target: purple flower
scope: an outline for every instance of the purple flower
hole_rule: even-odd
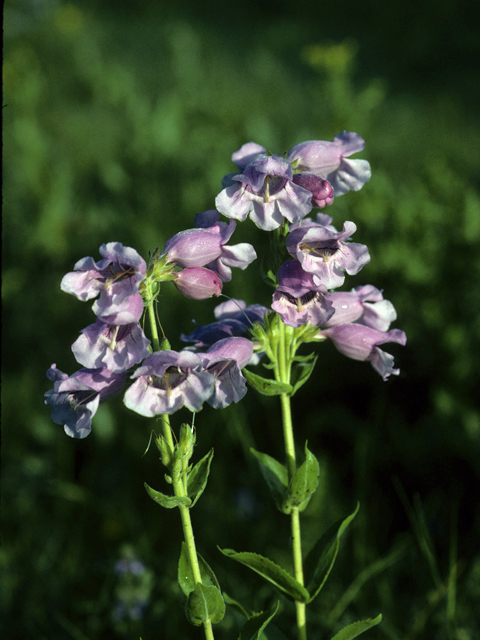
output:
[[[268,309],[262,305],[256,304],[247,306],[243,300],[231,299],[215,307],[214,314],[218,321],[203,326],[199,324],[191,334],[181,334],[180,339],[185,342],[195,342],[195,349],[203,350],[221,339],[230,337],[247,335],[248,331],[254,322],[263,320],[264,315],[268,313]]]
[[[242,243],[232,246],[225,246],[236,228],[236,222],[231,220],[229,224],[220,220],[220,215],[218,211],[214,210],[209,210],[195,216],[195,226],[204,229],[220,238],[221,252],[219,256],[206,265],[210,269],[217,272],[224,283],[232,279],[231,267],[235,267],[244,270],[252,262],[257,258],[256,253],[252,245],[248,243]]]
[[[85,329],[71,347],[77,361],[82,365],[92,369],[96,368],[107,367],[110,371],[118,373],[126,370],[150,355],[148,347],[150,343],[138,323],[119,325],[107,324],[99,320]]]
[[[177,352],[168,350],[153,353],[148,357],[132,376],[136,380],[125,393],[124,402],[127,407],[143,416],[150,417],[161,414],[170,414],[185,406],[191,411],[199,411],[202,407],[203,403],[210,398],[214,390],[215,380],[214,376],[202,369],[202,361],[199,355],[187,351]]]
[[[98,312],[103,313],[104,308],[110,305],[118,305],[128,297],[137,292],[140,282],[144,279],[146,271],[146,263],[136,251],[129,247],[124,247],[120,242],[112,242],[101,246],[99,250],[104,259],[96,263],[90,256],[79,260],[74,267],[74,271],[66,274],[63,278],[61,284],[61,290],[76,296],[80,300],[84,301],[94,298],[100,294],[100,298],[98,306]]]
[[[279,227],[284,218],[293,223],[300,220],[312,210],[312,193],[293,182],[293,171],[291,163],[277,155],[269,156],[264,153],[255,154],[246,152],[239,157],[238,152],[234,155],[244,168],[243,172],[227,177],[226,186],[216,198],[216,209],[228,217],[243,221],[249,216],[259,228],[269,231]],[[249,151],[257,146],[252,143],[241,148],[249,147]],[[245,167],[244,163],[250,156],[254,157]]]
[[[394,357],[380,349],[377,346],[391,341],[402,345],[406,345],[406,334],[397,328],[387,332],[383,332],[361,324],[352,323],[334,326],[319,332],[319,336],[323,336],[331,339],[338,351],[350,358],[362,361],[370,361],[375,370],[386,380],[391,375],[399,375],[399,369],[393,369]]]
[[[351,292],[334,292],[327,295],[327,299],[332,303],[335,310],[334,314],[328,321],[324,323],[324,328],[356,322],[370,327],[379,331],[388,331],[391,323],[396,319],[397,315],[393,305],[390,301],[384,300],[382,292],[372,285],[366,285],[354,288]]]
[[[345,131],[334,137],[333,142],[319,141],[307,141],[294,146],[289,151],[286,159],[290,162],[298,161],[294,169],[313,173],[327,180],[332,186],[336,197],[342,195],[351,190],[357,191],[371,178],[371,170],[368,161],[359,159],[347,160],[347,157],[364,149],[365,143],[359,134]]]
[[[222,282],[218,274],[211,270],[203,267],[191,267],[182,270],[176,273],[174,283],[181,293],[187,297],[192,299],[201,300],[220,295],[222,288]]]
[[[316,284],[323,284],[329,289],[341,286],[345,280],[344,271],[351,275],[357,274],[370,259],[367,246],[347,241],[356,230],[356,225],[352,222],[345,222],[343,231],[337,233],[334,228],[309,221],[306,226],[298,225],[288,234],[286,241],[286,247],[291,256],[298,259],[305,271],[312,273]],[[332,220],[327,216],[323,216],[323,221]]]
[[[205,370],[214,375],[215,379],[214,391],[208,402],[213,408],[224,408],[233,402],[237,402],[243,398],[247,391],[245,379],[240,370],[248,363],[253,354],[253,348],[251,342],[245,338],[234,337],[220,340],[211,346],[203,356],[203,366]]]
[[[135,293],[126,298],[118,304],[110,303],[104,298],[101,305],[100,301],[95,301],[92,307],[93,312],[97,315],[97,317],[105,323],[115,325],[121,325],[135,323],[139,321],[144,311],[144,306],[142,297],[140,293]]]
[[[303,270],[299,262],[295,260],[289,260],[281,265],[278,274],[279,285],[273,296],[272,309],[280,315],[284,324],[295,327],[310,323],[314,325],[324,324],[334,313],[333,303],[326,298],[327,288],[323,285],[314,284],[313,276]]]
[[[57,424],[64,425],[65,434],[75,438],[84,438],[90,433],[92,419],[96,412],[100,403],[104,402],[118,394],[125,385],[126,373],[114,373],[105,368],[91,369],[81,369],[70,377],[56,368],[56,364],[52,364],[51,368],[47,372],[47,377],[54,382],[54,388],[45,393],[45,404],[52,406],[51,418]]]
[[[221,246],[221,238],[220,234],[215,234],[198,228],[196,229],[189,229],[178,233],[168,240],[162,255],[168,255],[168,262],[174,262],[181,267],[202,267],[213,261],[220,256],[222,251]]]

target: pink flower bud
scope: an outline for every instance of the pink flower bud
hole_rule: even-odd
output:
[[[209,269],[201,267],[190,267],[182,270],[176,274],[175,286],[179,289],[181,293],[187,297],[194,299],[201,300],[220,295],[222,288],[222,282],[219,275]]]

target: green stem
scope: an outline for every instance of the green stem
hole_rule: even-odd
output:
[[[190,514],[190,509],[184,505],[179,505],[182,523],[184,537],[195,586],[202,582],[200,568],[196,548]],[[183,467],[180,473],[173,473],[173,482],[174,492],[176,496],[187,496],[184,483],[184,476],[185,470]],[[214,640],[213,630],[211,621],[207,620],[203,624],[205,636],[206,640]]]
[[[195,585],[202,582],[200,568],[197,554],[189,508],[184,505],[179,505],[182,523],[184,538]],[[149,302],[147,307],[152,337],[153,350],[158,352],[161,348],[155,315],[154,302],[153,296],[148,291],[146,297]],[[174,469],[172,475],[174,494],[177,496],[187,496],[186,466],[182,464],[181,468],[178,471]],[[168,413],[161,416],[162,429],[164,437],[173,453],[175,446]],[[206,640],[214,640],[213,629],[210,620],[203,623],[204,631]]]
[[[281,394],[282,419],[287,467],[289,483],[296,471],[296,459],[290,398],[289,394]],[[291,516],[292,549],[295,579],[304,587],[304,582],[300,520],[299,510],[293,507]],[[278,364],[275,368],[275,374],[277,381],[290,383],[291,363],[290,344],[287,344],[287,339],[285,325],[279,320],[279,328],[280,334],[278,348]],[[307,640],[306,623],[306,604],[296,601],[296,608],[298,640]]]
[[[153,349],[155,351],[160,351],[160,343],[155,315],[154,299],[150,299],[147,307],[152,337]]]

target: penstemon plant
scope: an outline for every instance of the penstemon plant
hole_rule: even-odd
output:
[[[293,574],[260,554],[223,548],[223,556],[248,566],[295,604],[298,640],[307,640],[306,608],[322,590],[338,554],[340,538],[357,513],[358,508],[324,532],[305,559],[302,549],[301,518],[319,484],[319,463],[305,442],[299,463],[290,400],[311,377],[318,355],[298,353],[301,346],[331,340],[340,352],[353,359],[370,362],[384,380],[399,373],[390,354],[379,348],[386,342],[407,343],[404,331],[388,328],[397,315],[393,306],[374,285],[358,286],[350,291],[338,291],[348,275],[356,275],[370,259],[367,246],[349,241],[357,226],[348,220],[338,232],[327,214],[317,213],[315,219],[305,217],[315,209],[321,209],[351,190],[358,191],[371,177],[369,162],[348,157],[365,147],[359,134],[342,132],[332,142],[310,141],[298,144],[282,156],[270,154],[254,142],[247,143],[231,156],[239,171],[225,176],[215,202],[216,208],[195,216],[195,227],[178,233],[168,240],[162,253],[157,248],[146,263],[134,249],[113,241],[100,247],[101,261],[83,257],[62,280],[61,289],[83,301],[96,299],[92,307],[97,322],[84,329],[71,348],[82,369],[69,376],[52,365],[46,375],[55,384],[45,395],[45,403],[51,406],[52,418],[70,437],[83,438],[89,434],[97,406],[123,391],[128,379],[132,382],[123,395],[126,407],[143,416],[156,418],[162,431],[154,438],[171,490],[168,494],[144,485],[150,497],[163,508],[179,510],[184,537],[178,567],[178,582],[186,598],[186,617],[191,624],[203,627],[206,640],[214,639],[213,626],[222,621],[227,603],[247,617],[238,639],[286,638],[271,621],[280,605],[259,613],[250,612],[221,589],[213,570],[197,551],[190,512],[205,490],[213,457],[213,450],[194,464],[192,460],[197,435],[193,417],[174,431],[169,417],[184,407],[194,414],[206,403],[218,410],[244,398],[248,385],[262,395],[279,396],[285,453],[284,463],[263,452],[252,450],[279,512],[290,519]],[[215,321],[179,338],[190,345],[174,352],[158,320],[160,286],[171,281],[188,298],[201,300],[220,295],[224,284],[232,279],[232,268],[246,269],[257,257],[254,247],[247,243],[228,245],[238,222],[249,217],[258,228],[270,233],[270,252],[262,262],[263,280],[274,289],[269,307],[230,298],[215,308]],[[335,635],[334,640],[351,640],[379,623],[382,616],[350,624]],[[143,314],[149,319],[150,341],[140,324]]]

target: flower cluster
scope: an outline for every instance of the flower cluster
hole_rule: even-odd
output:
[[[285,248],[292,259],[286,261],[278,268],[277,283],[271,307],[281,318],[284,324],[294,327],[310,324],[319,327],[318,339],[330,338],[339,351],[353,359],[369,361],[385,380],[391,375],[400,373],[393,365],[393,357],[380,349],[379,345],[389,342],[406,343],[405,332],[388,328],[396,316],[392,303],[383,299],[382,293],[370,285],[357,288],[348,294],[332,292],[344,284],[345,274],[356,275],[371,259],[366,245],[350,242],[357,226],[351,221],[345,222],[340,232],[332,224],[332,217],[318,212],[315,220],[305,217],[314,208],[321,208],[332,203],[334,197],[359,189],[370,179],[371,171],[367,160],[346,159],[364,148],[364,141],[358,134],[344,131],[331,142],[310,141],[299,144],[290,149],[285,156],[267,155],[265,148],[252,142],[244,145],[231,157],[242,172],[225,176],[223,183],[224,188],[215,201],[218,210],[228,217],[243,220],[249,216],[260,229],[273,230],[283,224],[287,231]]]
[[[177,234],[166,243],[164,252],[149,268],[136,251],[117,242],[100,246],[101,261],[96,262],[90,257],[77,261],[72,272],[65,275],[61,283],[62,290],[84,301],[96,298],[92,308],[97,318],[95,323],[82,330],[72,349],[75,358],[84,368],[69,376],[52,365],[46,374],[55,386],[45,394],[45,403],[51,406],[53,422],[64,426],[65,432],[72,437],[83,438],[90,434],[92,419],[100,404],[121,392],[125,386],[129,370],[142,363],[130,377],[135,380],[123,397],[126,406],[144,416],[171,413],[184,406],[193,411],[199,411],[205,401],[219,409],[241,399],[246,394],[246,385],[241,370],[251,358],[253,349],[249,340],[239,337],[215,341],[201,357],[187,350],[180,352],[165,350],[153,353],[139,322],[153,286],[165,280],[173,280],[177,288],[189,298],[202,299],[220,294],[223,282],[231,280],[231,267],[245,269],[257,256],[250,244],[226,245],[235,228],[236,222],[220,222],[217,210],[197,215],[197,227]]]
[[[224,177],[215,208],[196,215],[194,227],[177,233],[166,242],[163,253],[155,252],[148,266],[134,249],[113,241],[100,247],[101,261],[83,257],[62,280],[61,289],[83,301],[92,300],[96,322],[83,330],[71,348],[78,363],[84,367],[69,377],[53,364],[46,374],[55,386],[45,394],[45,403],[52,407],[52,418],[72,437],[84,438],[90,432],[92,419],[100,404],[122,391],[129,375],[133,381],[123,397],[127,407],[146,417],[172,413],[183,407],[198,412],[206,402],[218,409],[240,400],[247,392],[242,367],[258,362],[258,347],[247,337],[254,323],[267,324],[266,316],[276,314],[284,324],[296,328],[307,326],[316,328],[307,341],[330,339],[340,352],[353,359],[369,361],[385,380],[400,371],[394,368],[393,357],[378,347],[386,342],[406,343],[404,331],[389,328],[397,313],[378,289],[368,284],[346,292],[334,291],[343,285],[347,275],[355,275],[371,260],[366,246],[350,241],[357,225],[347,220],[340,231],[333,226],[331,217],[319,212],[314,219],[306,217],[311,211],[332,204],[334,197],[360,189],[371,177],[368,161],[348,158],[365,147],[360,135],[343,131],[330,142],[310,141],[293,146],[284,156],[268,154],[265,148],[250,141],[231,156],[240,171]],[[182,294],[198,301],[220,295],[224,284],[232,279],[232,268],[246,269],[257,257],[253,246],[247,243],[228,245],[238,221],[249,216],[260,229],[282,231],[275,236],[281,246],[278,254],[290,257],[277,265],[271,311],[260,304],[248,305],[234,298],[215,307],[216,322],[196,328],[191,334],[181,334],[180,339],[193,344],[178,352],[154,343],[154,352],[139,323],[145,307],[151,308],[162,282],[171,281]],[[220,221],[220,213],[230,220]]]
[[[265,148],[253,142],[247,143],[232,155],[232,160],[242,172],[226,175],[223,181],[224,188],[216,199],[216,208],[227,217],[244,221],[248,215],[259,228],[269,231],[278,228],[285,219],[292,223],[300,222],[313,208],[320,208],[332,203],[334,196],[342,195],[350,190],[358,190],[370,179],[371,173],[368,160],[347,160],[346,158],[364,148],[364,141],[358,134],[344,132],[334,137],[333,142],[315,141],[304,142],[290,149],[285,158],[278,155],[268,155]]]

